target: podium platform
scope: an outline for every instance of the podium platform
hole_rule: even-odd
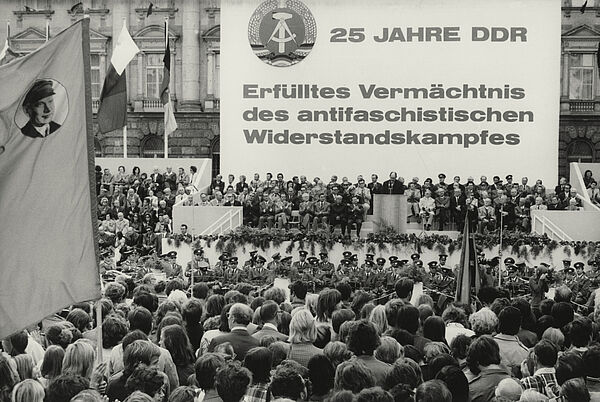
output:
[[[405,195],[387,194],[373,194],[373,216],[372,220],[374,225],[373,231],[376,232],[383,230],[386,225],[393,228],[399,233],[407,233],[407,198]]]

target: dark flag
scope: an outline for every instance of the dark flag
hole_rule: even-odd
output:
[[[163,61],[164,63],[163,76],[160,91],[160,95],[164,110],[165,141],[169,134],[177,129],[177,125],[172,107],[169,88],[170,78],[170,70],[171,66],[170,59],[170,47],[168,37],[168,29],[166,26],[165,33],[167,36],[166,47]]]
[[[98,229],[94,171],[94,137],[92,123],[90,69],[89,19],[83,19],[56,35],[37,50],[0,67],[0,144],[5,150],[0,159],[0,257],[2,269],[0,284],[0,339],[39,322],[45,317],[75,303],[96,300],[101,297],[100,278],[98,267]],[[44,98],[46,128],[33,123],[41,115],[30,107],[33,102],[41,103]]]
[[[147,8],[147,13],[146,17],[149,17],[153,12],[153,3],[150,3],[148,9]]]
[[[581,5],[580,12],[583,14],[585,11],[587,6],[587,2],[589,1],[586,0],[582,6]]]
[[[125,68],[133,58],[139,51],[139,49],[133,40],[124,24],[115,46],[111,60],[111,64],[107,73],[103,86],[100,98],[100,104],[97,116],[100,132],[105,133],[122,128],[126,125],[127,117],[127,94],[126,75]]]
[[[476,250],[474,238],[474,234],[470,233],[469,220],[466,218],[462,239],[462,248],[458,274],[455,301],[463,303],[470,304],[472,300],[472,294],[476,294],[479,290],[480,285],[479,270],[478,272]]]
[[[84,12],[83,4],[84,3],[80,2],[71,7],[70,12],[71,14],[82,13]]]

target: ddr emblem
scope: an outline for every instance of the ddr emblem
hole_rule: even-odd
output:
[[[316,40],[316,23],[309,9],[300,0],[267,0],[260,4],[250,19],[248,30],[248,38],[254,53],[262,60],[268,64],[280,67],[286,67],[302,61],[310,52]]]

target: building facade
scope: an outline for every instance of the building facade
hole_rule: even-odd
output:
[[[159,89],[162,78],[162,61],[165,44],[165,32],[164,21],[168,20],[172,66],[171,77],[171,93],[179,128],[169,137],[169,157],[213,157],[213,172],[218,170],[220,150],[219,145],[220,129],[219,125],[220,17],[220,0],[153,0],[153,13],[147,16],[150,0],[83,0],[83,11],[90,16],[93,110],[97,110],[102,85],[116,38],[124,22],[141,51],[127,68],[129,106],[127,152],[129,157],[163,157],[164,132]],[[568,164],[573,161],[600,162],[600,74],[598,53],[600,40],[600,0],[588,1],[585,10],[580,10],[586,0],[562,0],[561,82],[558,174],[568,177]],[[45,42],[47,27],[50,38],[83,16],[81,12],[72,12],[71,8],[78,0],[5,0],[0,3],[0,21],[10,21],[10,48],[23,55],[34,50]],[[100,135],[95,124],[96,136],[95,146],[97,156],[123,156],[123,134],[119,131]],[[7,32],[0,29],[0,43],[4,43]]]

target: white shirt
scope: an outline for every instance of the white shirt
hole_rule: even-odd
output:
[[[43,137],[45,137],[49,134],[50,130],[50,126],[49,124],[45,124],[41,126],[37,126],[33,125],[34,129]]]

